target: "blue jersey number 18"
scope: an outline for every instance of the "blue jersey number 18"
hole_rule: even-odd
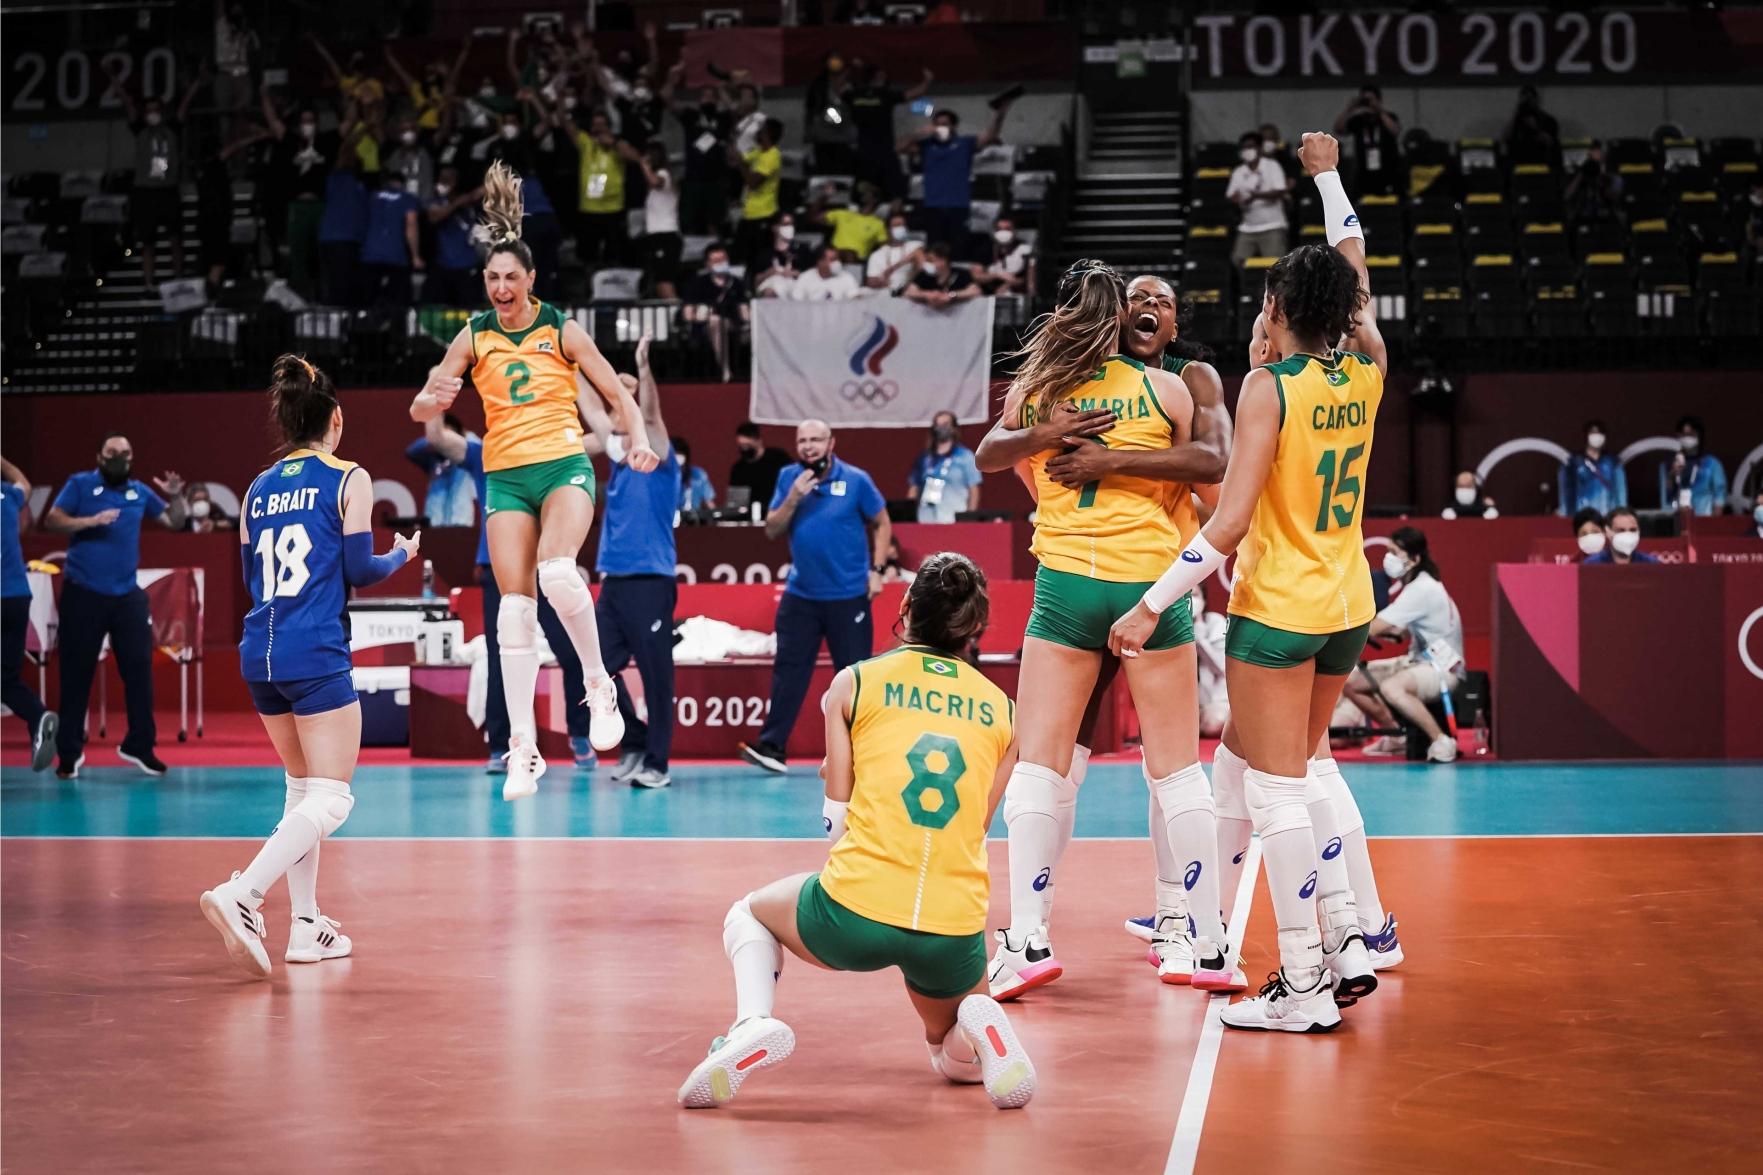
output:
[[[254,549],[261,562],[261,600],[266,603],[277,597],[296,597],[311,577],[306,561],[313,545],[303,524],[293,523],[278,530],[266,529],[261,533]]]

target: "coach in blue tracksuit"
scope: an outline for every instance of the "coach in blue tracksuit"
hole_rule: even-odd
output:
[[[117,750],[120,756],[151,776],[163,775],[166,766],[155,756],[156,729],[153,711],[152,655],[153,637],[147,595],[136,583],[142,520],[150,517],[172,531],[184,528],[183,479],[170,471],[154,481],[166,497],[131,476],[133,449],[125,435],[113,433],[102,438],[96,469],[75,474],[60,491],[45,519],[45,528],[71,535],[59,608],[60,687],[57,777],[76,778],[83,759],[84,729],[90,693],[104,639],[107,635],[125,688],[128,732]]]
[[[619,707],[626,725],[620,762],[611,777],[635,787],[658,788],[670,785],[669,762],[674,720],[673,622],[677,593],[674,523],[679,503],[679,473],[670,445],[656,470],[641,474],[625,464],[625,434],[613,430],[596,397],[587,397],[588,416],[595,438],[613,465],[606,490],[596,569],[601,577],[596,616],[603,660],[618,686]],[[639,375],[634,393],[651,439],[670,436],[661,412],[659,392],[648,363],[649,340],[646,335],[635,351]],[[648,721],[640,720],[620,672],[634,660],[643,684]]]
[[[741,744],[741,754],[750,762],[772,772],[785,771],[785,748],[809,686],[823,638],[838,670],[872,655],[873,629],[870,602],[881,589],[881,573],[892,536],[885,501],[868,473],[835,457],[832,429],[825,421],[810,419],[797,426],[797,462],[780,471],[765,526],[768,538],[789,534],[792,568],[774,622],[777,645],[768,719],[757,744]]]
[[[29,729],[32,746],[32,770],[41,772],[49,765],[56,751],[57,713],[46,708],[36,693],[21,679],[31,613],[31,590],[19,537],[20,524],[30,496],[31,484],[19,468],[0,456],[0,562],[0,699]]]

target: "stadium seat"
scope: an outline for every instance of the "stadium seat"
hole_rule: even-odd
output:
[[[834,207],[841,207],[851,202],[855,178],[850,175],[813,175],[806,180],[806,198],[808,202]]]
[[[1712,335],[1723,337],[1755,337],[1763,326],[1759,319],[1759,293],[1746,285],[1738,252],[1703,253],[1698,259],[1696,286],[1698,306],[1704,327]]]
[[[1056,180],[1057,173],[1049,170],[1017,171],[1011,176],[1010,196],[1012,207],[1018,214],[1028,209],[1037,209],[1044,206]]]
[[[1634,280],[1629,271],[1625,254],[1619,251],[1589,252],[1584,257],[1583,279],[1589,323],[1593,333],[1601,335],[1623,335],[1632,331],[1636,314]]]
[[[1468,249],[1473,253],[1508,252],[1514,248],[1514,237],[1509,212],[1503,197],[1496,192],[1466,194],[1460,213],[1460,217]]]
[[[1236,142],[1213,141],[1198,144],[1194,146],[1192,164],[1196,172],[1200,169],[1224,169],[1227,175],[1239,161],[1238,150]]]
[[[1186,238],[1186,253],[1189,261],[1208,262],[1227,264],[1230,251],[1232,229],[1224,224],[1196,224],[1189,229]]]
[[[1604,147],[1606,165],[1619,174],[1637,173],[1654,170],[1658,161],[1651,141],[1643,138],[1614,138],[1606,141]]]
[[[1016,171],[1017,153],[1016,148],[1009,144],[995,144],[979,150],[974,158],[971,170],[972,176],[1010,176]]]
[[[1587,323],[1583,292],[1578,281],[1570,279],[1535,283],[1530,286],[1530,311],[1532,315],[1534,332],[1538,337],[1553,338],[1581,337],[1586,333]]]
[[[1676,207],[1676,218],[1679,226],[1699,248],[1710,250],[1720,249],[1737,242],[1729,239],[1729,230],[1718,193],[1711,190],[1701,191],[1684,191],[1678,195]]]
[[[1403,257],[1398,253],[1368,254],[1365,259],[1379,328],[1386,337],[1398,338],[1408,334],[1408,278]]]
[[[1416,279],[1414,301],[1410,304],[1412,331],[1417,337],[1452,338],[1467,338],[1470,334],[1470,308],[1460,283],[1434,283],[1421,276]]]
[[[1362,229],[1368,242],[1376,241],[1378,248],[1389,248],[1391,242],[1401,241],[1403,234],[1403,219],[1401,206],[1396,196],[1388,195],[1369,194],[1360,197],[1355,203],[1355,209],[1359,216]]]
[[[1245,260],[1238,274],[1237,293],[1235,301],[1235,326],[1229,337],[1244,339],[1251,337],[1255,320],[1261,310],[1264,299],[1266,272],[1278,259],[1270,257],[1253,257]]]
[[[1702,152],[1699,140],[1692,138],[1664,138],[1661,143],[1661,163],[1667,174],[1688,167],[1698,167],[1702,165]]]
[[[591,285],[591,299],[596,303],[636,301],[639,297],[643,271],[637,268],[607,267],[595,271]]]
[[[1526,300],[1519,269],[1511,253],[1480,253],[1472,259],[1468,274],[1476,331],[1479,336],[1495,338],[1516,338],[1525,334],[1528,327]]]
[[[1559,174],[1547,164],[1517,164],[1512,171],[1511,193],[1520,215],[1534,218],[1559,217],[1562,207],[1562,182]]]

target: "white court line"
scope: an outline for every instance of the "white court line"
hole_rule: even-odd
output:
[[[1222,1011],[1231,1001],[1230,993],[1218,992],[1208,996],[1203,1027],[1196,1048],[1170,1152],[1164,1170],[1166,1175],[1188,1175],[1194,1170],[1223,1033]],[[1230,918],[1231,939],[1238,947],[1244,942],[1261,858],[1261,842],[1255,837],[1248,850]]]

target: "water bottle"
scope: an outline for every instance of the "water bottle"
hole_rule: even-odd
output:
[[[432,560],[424,559],[421,576],[421,595],[423,599],[431,599],[435,598],[434,583],[434,568]]]
[[[1490,752],[1490,733],[1487,717],[1487,710],[1485,704],[1477,707],[1477,713],[1472,732],[1472,741],[1473,755],[1479,757],[1487,756]]]

